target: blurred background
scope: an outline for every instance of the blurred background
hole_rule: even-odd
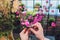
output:
[[[45,37],[46,37],[52,40],[60,40],[60,0],[0,0],[0,26],[1,24],[0,29],[0,36],[1,36],[0,40],[6,40],[4,39],[9,38],[7,40],[10,38],[10,40],[20,40],[19,36],[19,32],[21,31],[19,31],[21,27],[20,26],[19,21],[18,20],[20,19],[17,20],[15,16],[17,15],[15,14],[17,10],[18,10],[20,6],[23,6],[23,10],[21,11],[28,11],[28,15],[29,14],[31,13],[32,15],[35,13],[32,14],[31,12],[35,12],[34,9],[38,10],[37,13],[39,10],[40,8],[41,12],[42,10],[44,15],[45,15],[41,22],[44,29],[44,33]],[[55,25],[54,27],[52,24],[53,22]],[[7,36],[6,37],[6,38],[3,37]],[[42,12],[40,13],[42,14]],[[4,25],[4,23],[5,23],[5,24]],[[10,24],[11,24],[11,25],[10,26]],[[7,25],[9,26],[6,26]],[[17,25],[18,25],[18,26],[17,27]],[[6,31],[6,29],[7,29],[7,30]],[[11,36],[12,36],[12,37],[11,38]],[[17,37],[16,38],[16,36],[17,36]],[[39,8],[39,9],[38,9],[38,8]]]

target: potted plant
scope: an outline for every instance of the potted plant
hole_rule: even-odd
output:
[[[60,5],[57,6],[57,7],[59,10],[60,13]]]
[[[51,25],[52,24],[50,23],[55,22],[55,18],[49,18],[48,21],[50,27]]]

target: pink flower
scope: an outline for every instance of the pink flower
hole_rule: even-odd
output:
[[[46,9],[46,12],[48,12],[48,9]]]
[[[33,19],[33,16],[31,15],[27,18],[29,19]]]
[[[31,26],[30,25],[29,21],[28,20],[24,20],[26,21],[21,22],[21,24],[26,26],[27,27]]]
[[[54,12],[54,10],[51,10],[51,12]]]
[[[49,5],[52,6],[52,4]]]
[[[20,18],[21,23],[23,21],[25,20],[22,18]]]
[[[46,3],[48,3],[48,0],[46,0]]]
[[[41,21],[43,17],[44,16],[39,16],[38,19],[38,21]]]
[[[43,10],[41,8],[39,11],[43,12]]]
[[[52,22],[51,25],[52,27],[56,27],[56,23],[54,22]]]
[[[36,14],[36,16],[34,18],[33,24],[34,23],[38,22],[42,20],[43,16],[39,14]]]
[[[19,6],[19,9],[23,8],[21,7],[23,6]]]
[[[25,8],[25,6],[21,6],[24,8]]]
[[[29,27],[30,25],[29,21],[27,20],[25,20],[25,23],[26,27]]]
[[[34,17],[31,15],[28,18],[29,18],[21,22],[22,25],[25,25],[26,27],[31,27],[31,24],[35,24],[37,22],[41,21],[43,17],[44,16],[38,13],[38,14],[36,14]],[[31,20],[33,20],[32,22]],[[30,21],[29,21],[30,20]],[[31,22],[30,21],[31,21]]]
[[[19,16],[16,16],[17,19]]]
[[[26,15],[26,11],[25,11],[23,12],[22,12],[25,17]]]
[[[21,25],[25,25],[25,22],[21,22]]]
[[[37,22],[38,22],[37,17],[34,17],[33,25],[34,24]]]
[[[16,14],[17,15],[20,13],[17,11]]]
[[[43,9],[44,8],[47,6],[43,5]]]
[[[45,9],[46,10],[47,10],[46,6]]]

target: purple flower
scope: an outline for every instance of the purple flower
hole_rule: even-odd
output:
[[[17,11],[16,14],[17,15],[20,13]]]
[[[34,21],[31,23],[36,24],[34,23],[38,22],[37,17],[38,16],[34,17]]]
[[[26,16],[26,11],[25,11],[21,13],[24,14],[22,15]]]
[[[52,4],[49,5],[52,6]]]
[[[38,13],[39,14],[37,14],[34,16],[30,15],[27,19],[21,22],[21,24],[26,26],[27,27],[31,27],[31,24],[35,24],[37,22],[41,21],[43,17],[43,15],[42,15]],[[30,23],[30,20],[34,20],[32,21]]]
[[[56,23],[54,22],[52,22],[51,25],[52,27],[56,27]]]
[[[31,26],[30,25],[29,21],[28,20],[24,20],[26,21],[21,22],[21,24],[26,26],[27,27]]]
[[[40,16],[39,12],[38,14],[37,12],[36,16]]]
[[[46,10],[47,10],[47,7],[43,8]]]
[[[51,12],[54,12],[54,10],[51,10]]]
[[[43,16],[39,14],[36,14],[35,18],[34,16],[34,21],[32,22],[33,24],[42,20]]]
[[[19,19],[21,20],[19,21],[24,22],[24,19],[22,18]]]
[[[19,16],[16,16],[17,19]]]
[[[31,15],[27,17],[29,18],[27,19],[33,19],[33,16]]]
[[[30,25],[30,24],[28,20],[25,20],[25,24],[28,28]]]
[[[21,7],[23,6],[19,6],[19,9],[23,8]]]
[[[46,0],[46,3],[48,3],[48,0]]]
[[[21,25],[25,25],[25,22],[21,22]]]
[[[47,9],[44,11],[48,12],[50,10]]]
[[[40,11],[43,12],[42,8]]]
[[[46,8],[45,4],[44,6],[43,4],[43,8]]]
[[[41,21],[43,17],[44,16],[39,16],[38,19],[38,21]]]

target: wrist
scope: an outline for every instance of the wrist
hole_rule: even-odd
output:
[[[20,39],[23,40],[29,40],[27,39]]]
[[[44,37],[40,38],[38,39],[40,40],[44,40]]]
[[[43,38],[39,40],[44,40],[44,38]]]
[[[25,39],[20,39],[23,40]]]

